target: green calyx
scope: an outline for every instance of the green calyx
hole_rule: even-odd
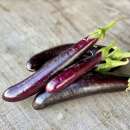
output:
[[[130,56],[130,52],[126,52],[120,49],[121,48],[116,48],[110,55],[109,53],[109,57],[112,59],[119,60],[121,60],[125,58],[129,58]]]
[[[113,40],[108,46],[104,47],[99,50],[102,54],[103,59],[107,58],[108,56],[109,58],[110,53],[111,55],[110,50],[116,50],[117,49],[116,44]]]
[[[113,60],[110,58],[106,58],[105,63],[100,64],[97,68],[96,71],[103,73],[105,73],[109,71],[113,68],[126,65],[130,62],[129,61],[127,58],[125,61]]]
[[[125,65],[129,63],[128,57],[129,59],[130,55],[130,52],[123,51],[123,50],[118,47],[117,47],[115,42],[111,42],[108,46],[102,48],[98,51],[102,53],[102,56],[104,63],[98,64],[100,65],[96,68],[96,72],[97,71],[101,73],[104,73],[109,71],[113,68]]]
[[[99,52],[101,52],[103,60],[103,63],[99,64],[95,70],[96,71],[103,74],[107,74],[107,72],[108,72],[112,69],[118,67],[126,65],[129,63],[129,59],[128,59],[130,56],[130,52],[125,51],[116,46],[116,43],[115,42],[111,42],[109,45],[100,49]],[[130,90],[130,79],[129,77],[128,84],[128,89],[127,87],[126,91]]]
[[[117,21],[118,20],[114,20],[112,21],[105,26],[101,28],[99,28],[94,32],[90,33],[90,36],[94,37],[92,38],[104,39],[105,36],[107,31],[111,29],[116,25]]]

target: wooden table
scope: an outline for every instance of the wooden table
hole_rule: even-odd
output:
[[[128,0],[66,0],[0,0],[0,95],[8,87],[23,79],[31,74],[31,72],[28,72],[25,67],[25,64],[29,57],[38,52],[48,48],[59,44],[75,42],[79,40],[82,37],[87,35],[91,31],[98,27],[107,23],[113,19],[123,15],[128,18],[117,24],[116,28],[109,33],[105,43],[106,44],[115,38],[119,45],[126,49],[130,49],[130,1]],[[70,101],[55,105],[39,111],[33,110],[31,104],[34,97],[28,99],[17,103],[10,103],[3,101],[0,97],[0,130],[130,130],[130,95],[123,92],[117,92],[119,93],[100,94],[92,96],[82,98]]]

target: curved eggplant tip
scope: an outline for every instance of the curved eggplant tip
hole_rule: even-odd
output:
[[[52,81],[49,82],[46,86],[46,90],[49,94],[50,93],[54,92],[56,84],[56,82],[52,80]]]
[[[32,107],[36,110],[44,108],[44,106],[42,102],[44,101],[40,98],[42,97],[37,97],[33,100],[32,105]]]
[[[2,96],[2,99],[9,102],[13,102],[17,100],[16,99],[15,93],[10,90],[11,89],[7,89],[3,92]]]
[[[36,110],[41,109],[43,102],[42,96],[36,96],[33,101],[32,103],[32,107]]]
[[[46,92],[44,93],[38,93],[36,97],[34,99],[32,103],[32,107],[36,110],[42,109],[48,106],[48,101],[47,100],[50,96],[51,94]]]
[[[36,110],[40,109],[39,106],[39,104],[35,103],[35,101],[32,102],[32,107]]]
[[[30,62],[29,60],[26,64],[27,71],[28,70],[32,72],[36,71],[35,70],[34,71],[33,66]]]
[[[32,107],[36,110],[42,109],[41,103],[40,105],[37,101],[33,101],[32,103]]]

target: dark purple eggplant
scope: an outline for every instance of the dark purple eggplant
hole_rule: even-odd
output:
[[[67,49],[73,45],[74,45],[74,43],[72,44],[65,44],[53,47],[49,49],[43,51],[32,56],[27,62],[26,66],[27,70],[31,71],[33,72],[38,70],[48,61],[52,59],[58,55],[63,51]],[[95,54],[97,51],[103,47],[105,47],[100,45],[96,45],[92,47],[81,55],[79,58],[74,61],[75,63],[80,60],[84,58],[88,58]]]
[[[84,52],[90,48],[90,47],[96,43],[98,39],[96,38],[91,38],[87,37],[81,40],[77,43],[73,45],[73,46],[62,52],[57,56],[51,60],[50,60],[45,64],[42,67],[42,68],[35,73],[30,76],[24,80],[12,86],[5,90],[2,96],[4,100],[11,102],[14,102],[22,100],[27,98],[35,94],[42,89],[45,89],[45,86],[49,79],[55,74],[59,71],[61,70],[70,64],[76,59]]]
[[[128,80],[128,78],[121,77],[117,77],[104,75],[99,74],[90,72],[92,73],[86,74],[79,79],[75,82],[68,86],[67,88],[60,92],[56,93],[40,92],[35,98],[33,102],[33,108],[36,109],[41,109],[47,107],[47,106],[55,104],[66,100],[70,100],[76,98],[90,95],[99,93],[112,92],[124,90],[127,88]]]
[[[58,74],[52,79],[47,83],[46,87],[46,91],[50,93],[53,93],[58,92],[69,86],[70,84],[74,82],[80,77],[86,73],[87,73],[92,70],[95,66],[101,62],[102,58],[102,57],[101,53],[97,53],[93,58],[85,60],[79,63],[76,63],[71,66],[67,68],[63,71]]]
[[[29,59],[26,66],[29,71],[36,71],[41,68],[41,66],[45,64],[48,61],[58,55],[63,51],[67,49],[74,44],[74,43],[72,44],[65,44],[57,46],[47,50],[41,52],[36,54]],[[113,69],[110,71],[104,74],[124,77],[130,77],[130,62],[129,64]],[[100,45],[96,45],[92,47],[88,50],[89,51],[84,52],[79,58],[74,61],[74,63],[75,63],[80,60],[81,60],[86,57],[87,58],[92,57],[90,56],[95,55],[96,52],[103,47],[105,47]]]
[[[60,71],[64,68],[69,65],[76,59],[80,56],[87,50],[91,47],[100,39],[104,38],[106,32],[110,29],[115,25],[117,21],[112,21],[112,22],[108,24],[102,28],[98,28],[95,32],[84,38],[77,43],[73,45],[73,46],[62,52],[59,55],[52,59],[42,66],[42,68],[35,73],[24,80],[12,86],[5,90],[2,96],[4,100],[11,102],[14,102],[22,100],[28,98],[28,97],[33,95],[40,91],[41,89],[44,90],[46,84],[53,75]]]
[[[66,45],[55,47],[45,51],[39,53],[30,58],[28,62],[27,63],[27,69],[31,71],[38,70],[44,63],[44,61],[48,61],[47,60],[58,55],[62,49],[69,49],[67,48],[73,45],[71,43],[70,45]],[[91,42],[93,43],[100,39],[103,39],[104,38],[106,33],[109,29],[113,28],[119,20],[120,19],[115,19],[117,20],[114,20],[109,23],[105,26],[101,28],[99,28],[95,31],[92,33],[90,33],[88,37],[86,37],[79,42],[81,43],[74,46],[76,47],[73,47],[72,52],[75,52],[73,51],[78,50],[79,53],[76,53],[76,55],[80,54],[80,56],[82,52],[86,52],[83,50],[86,50],[86,40],[87,42]],[[89,43],[88,45],[90,45]],[[51,55],[52,53],[52,57]],[[69,52],[70,54],[70,51]],[[73,60],[73,57],[72,58]]]
[[[36,71],[42,67],[43,65],[44,64],[51,59],[55,57],[61,53],[63,51],[64,51],[72,46],[74,44],[65,44],[61,45],[54,47],[48,49],[34,55],[28,60],[26,66],[27,70],[31,71],[33,71],[31,72]]]

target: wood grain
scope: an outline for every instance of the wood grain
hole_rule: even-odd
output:
[[[117,17],[122,16],[128,17],[125,20],[120,22],[116,27],[116,28],[110,32],[106,40],[105,44],[111,40],[114,39],[118,41],[119,45],[126,49],[130,49],[130,0],[106,0],[44,0],[0,0],[0,69],[0,95],[8,87],[23,79],[31,74],[25,68],[25,64],[29,57],[36,53],[45,49],[59,44],[75,42],[84,36],[97,27],[106,23]],[[123,92],[119,92],[121,93],[116,93],[97,95],[82,98],[58,104],[40,111],[33,110],[31,105],[33,97],[21,102],[17,103],[10,103],[4,102],[0,97],[0,130],[96,130],[130,130],[130,102],[130,96]]]

